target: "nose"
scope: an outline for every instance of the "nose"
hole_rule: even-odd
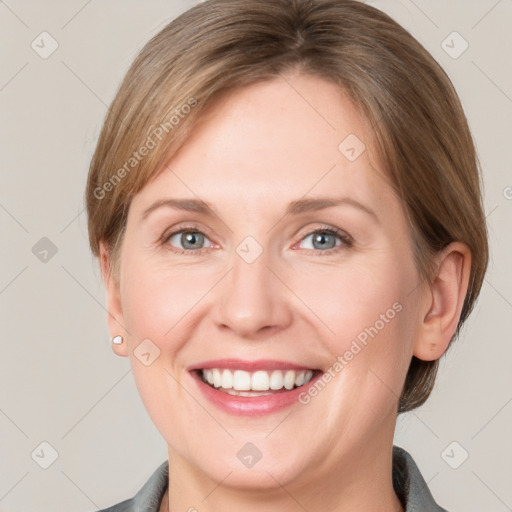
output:
[[[272,335],[289,326],[292,320],[292,291],[283,283],[284,279],[270,266],[268,256],[265,251],[254,262],[248,263],[237,254],[234,255],[232,268],[223,281],[219,289],[219,296],[216,302],[215,319],[217,325],[222,329],[229,329],[238,337],[257,339],[272,333]]]

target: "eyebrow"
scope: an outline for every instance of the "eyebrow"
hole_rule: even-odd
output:
[[[308,198],[292,201],[288,206],[284,215],[298,215],[308,212],[321,210],[342,205],[348,205],[356,208],[370,215],[378,222],[378,217],[372,209],[354,199],[347,197],[336,198],[328,197],[319,197],[315,198]],[[142,220],[145,220],[153,211],[163,207],[171,208],[178,210],[189,211],[206,215],[219,217],[216,210],[210,203],[197,199],[162,199],[155,202],[144,211],[142,215]]]

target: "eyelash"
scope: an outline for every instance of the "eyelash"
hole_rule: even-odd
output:
[[[301,240],[301,242],[306,238],[317,233],[331,235],[337,237],[343,243],[338,246],[324,251],[312,249],[304,249],[307,251],[312,251],[318,256],[330,255],[341,250],[352,247],[353,245],[353,239],[345,232],[329,226],[325,226],[316,229],[306,234]],[[170,238],[178,234],[185,233],[198,233],[203,235],[208,238],[197,225],[182,226],[177,230],[163,236],[161,244],[174,253],[192,255],[202,254],[203,251],[208,249],[208,247],[194,250],[192,249],[186,250],[173,247],[168,244]]]

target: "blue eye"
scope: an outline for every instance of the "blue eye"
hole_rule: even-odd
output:
[[[300,247],[304,249],[320,250],[320,252],[325,252],[333,250],[342,245],[349,247],[353,244],[349,236],[342,232],[331,228],[325,228],[316,230],[303,238],[303,241],[311,238],[310,247]]]
[[[308,234],[301,240],[300,249],[312,250],[317,253],[324,253],[329,254],[337,251],[341,249],[351,247],[353,244],[352,238],[344,232],[333,228],[320,228]],[[192,227],[187,228],[183,228],[164,237],[163,244],[171,246],[171,250],[183,254],[196,254],[204,249],[213,247],[212,243],[198,228]],[[310,242],[305,244],[309,238]]]
[[[204,248],[205,240],[211,243],[209,240],[204,234],[199,231],[193,230],[181,230],[181,231],[173,233],[166,238],[166,242],[173,246],[181,252],[188,252]]]

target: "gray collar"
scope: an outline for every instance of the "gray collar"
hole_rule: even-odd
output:
[[[407,512],[448,512],[436,504],[425,481],[422,476],[416,464],[410,454],[401,447],[393,446],[393,483],[395,490]]]
[[[448,512],[436,504],[417,466],[409,453],[400,447],[393,446],[393,483],[395,490],[407,512]],[[168,461],[164,461],[154,472],[134,497],[98,512],[158,512],[163,495],[167,489],[168,481]]]

